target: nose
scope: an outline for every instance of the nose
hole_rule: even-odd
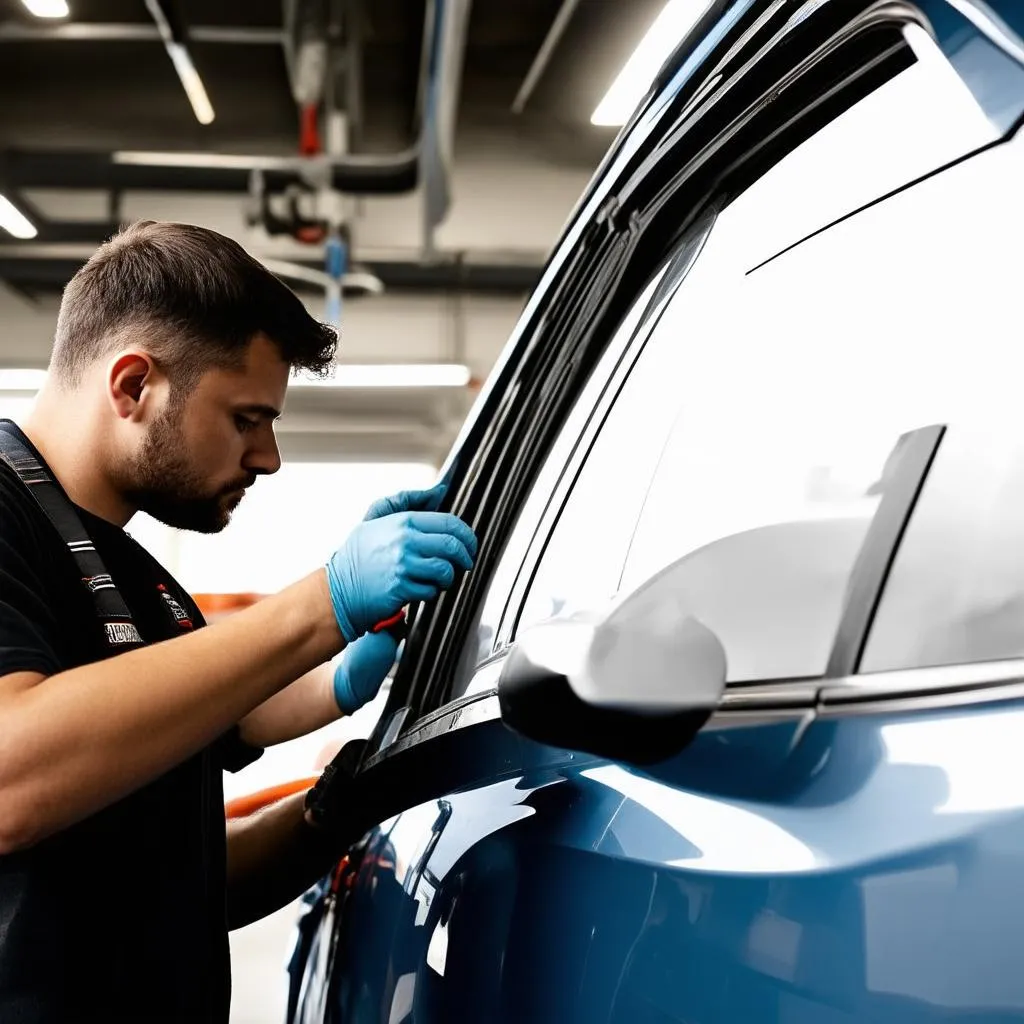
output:
[[[258,475],[270,475],[276,473],[281,467],[282,461],[276,436],[272,430],[268,430],[264,436],[246,452],[246,456],[243,462],[243,467],[248,471]]]

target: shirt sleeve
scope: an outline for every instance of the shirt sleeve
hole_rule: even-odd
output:
[[[214,756],[222,769],[233,773],[237,773],[260,758],[264,752],[263,748],[251,746],[242,739],[239,728],[235,726],[216,741],[214,745]]]
[[[60,629],[55,608],[55,595],[49,592],[45,581],[51,559],[46,540],[34,518],[31,494],[21,493],[24,487],[4,464],[0,463],[0,675],[29,671],[52,676],[61,670],[58,654]]]

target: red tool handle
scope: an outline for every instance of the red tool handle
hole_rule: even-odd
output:
[[[406,610],[402,609],[391,617],[376,624],[371,631],[373,633],[379,633],[390,629],[396,626],[404,620]]]

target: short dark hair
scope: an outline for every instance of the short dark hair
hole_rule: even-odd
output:
[[[139,221],[127,227],[101,246],[65,287],[58,318],[50,369],[60,383],[78,385],[87,366],[125,341],[125,331],[142,328],[148,344],[177,391],[190,391],[209,368],[241,366],[250,343],[259,332],[271,339],[289,366],[323,375],[332,363],[337,345],[337,331],[312,317],[295,293],[233,240],[208,228],[171,222]]]

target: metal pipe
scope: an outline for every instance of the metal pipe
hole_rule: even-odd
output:
[[[513,113],[521,114],[547,66],[569,22],[579,3],[579,0],[564,0],[513,102],[511,109]]]
[[[346,10],[347,14],[345,21],[346,32],[344,58],[344,104],[349,123],[349,149],[361,150],[363,141],[364,117],[362,46],[364,34],[364,12],[362,0],[349,0]]]
[[[299,263],[276,259],[262,259],[261,261],[266,268],[279,277],[289,280],[310,284],[326,290],[334,285],[334,280],[327,272]],[[375,275],[365,270],[353,269],[344,273],[340,280],[341,289],[368,294],[379,295],[384,293],[384,283]]]
[[[423,142],[421,154],[421,173],[424,203],[424,259],[431,260],[436,257],[434,231],[444,221],[450,207],[453,154],[462,71],[472,0],[435,0],[435,19],[431,27],[434,39],[425,98]]]
[[[0,42],[36,42],[55,41],[108,42],[159,42],[163,39],[156,25],[107,23],[87,23],[73,22],[64,24],[43,26],[11,21],[0,22]],[[281,45],[285,35],[282,29],[207,25],[190,27],[184,32],[188,41],[202,43],[240,45]]]
[[[327,179],[336,190],[353,194],[400,194],[415,190],[419,175],[419,147],[388,156],[352,155],[333,160],[327,155],[311,158],[292,156],[283,158],[192,153],[135,152],[0,150],[0,173],[9,188],[103,189],[213,192],[248,194],[252,170],[263,171],[267,188],[275,194],[296,183],[318,184]]]
[[[542,265],[539,254],[528,260],[524,253],[514,262],[507,262],[500,254],[483,252],[473,254],[442,252],[435,263],[423,264],[410,252],[404,259],[397,253],[390,258],[370,259],[364,254],[342,284],[351,291],[376,294],[380,286],[389,292],[415,292],[419,293],[452,292],[520,296],[530,291],[540,276]],[[58,293],[95,250],[95,244],[13,243],[0,244],[0,278],[30,290]],[[254,252],[254,256],[274,272],[296,284],[322,292],[325,276],[322,262],[316,257],[282,258]]]
[[[323,155],[315,158],[250,156],[202,153],[51,151],[0,151],[0,168],[9,187],[98,188],[112,190],[191,191],[249,193],[253,170],[262,171],[267,191],[278,192],[296,183],[352,194],[401,194],[423,185],[424,203],[425,252],[431,252],[434,228],[446,217],[450,204],[452,160],[462,65],[471,0],[430,0],[425,23],[425,59],[420,73],[424,112],[418,142],[400,152],[381,156],[369,154]]]

